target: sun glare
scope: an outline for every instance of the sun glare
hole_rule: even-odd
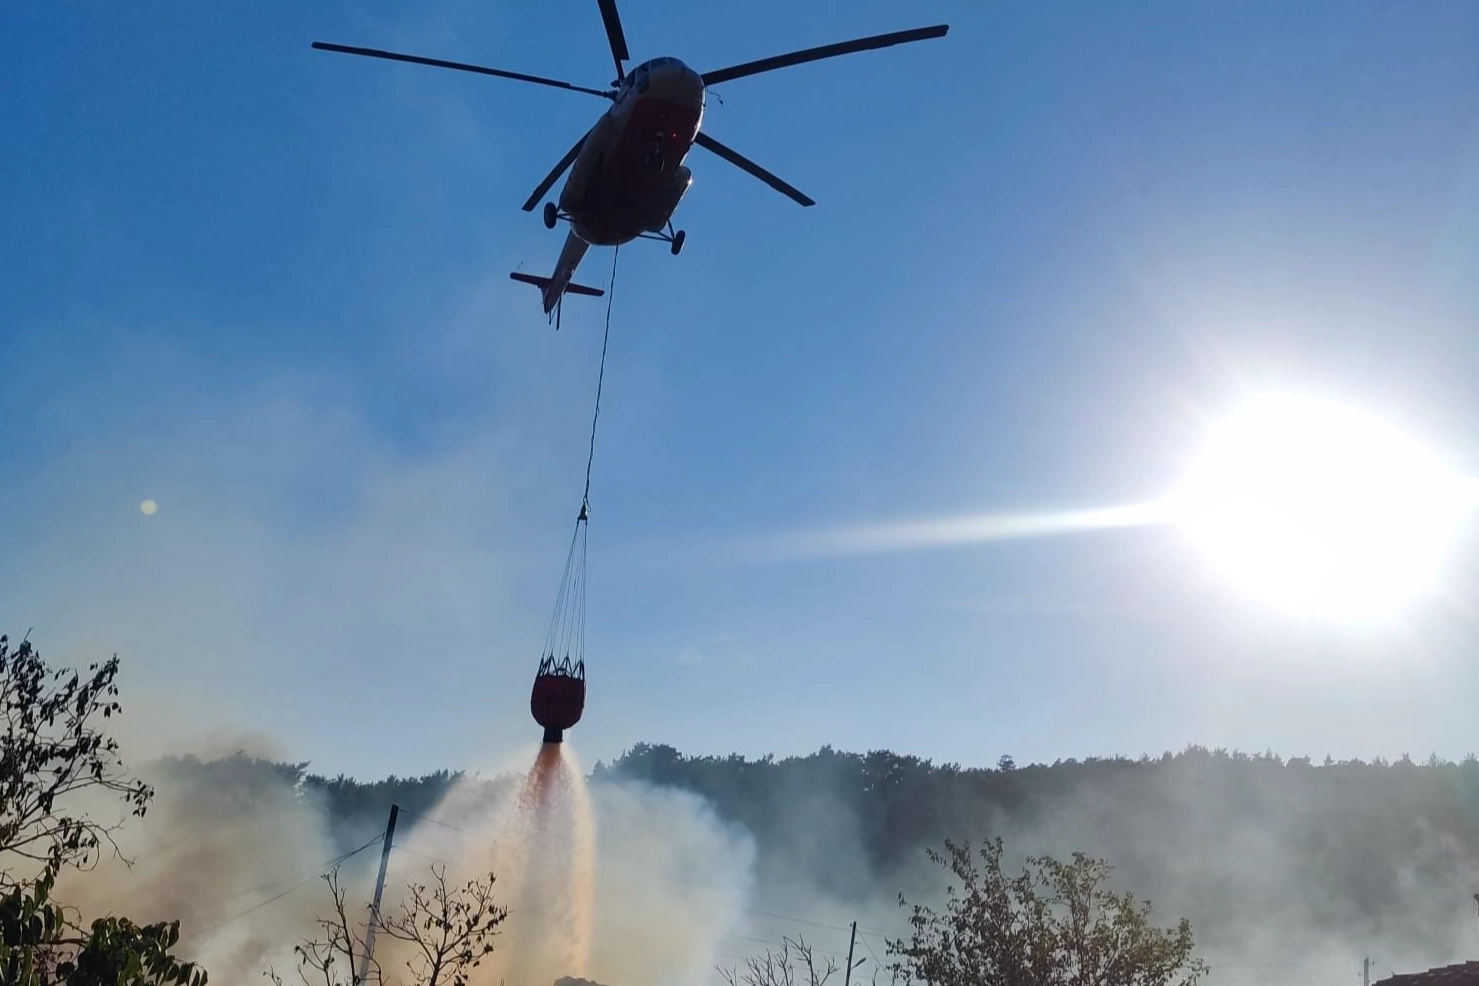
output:
[[[1470,484],[1452,470],[1435,451],[1374,415],[1337,403],[1302,397],[1269,397],[1248,404],[1212,429],[1173,503],[1177,521],[1199,544],[1213,563],[1244,588],[1285,609],[1316,617],[1368,620],[1390,616],[1421,595],[1437,588],[1444,558],[1470,500]]]

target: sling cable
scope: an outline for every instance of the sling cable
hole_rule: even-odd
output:
[[[591,478],[614,295],[618,247],[614,252],[583,495],[553,613],[531,694],[531,711],[534,719],[544,730],[543,743],[562,743],[564,731],[573,727],[582,717],[585,699],[585,631],[587,530],[589,516]]]

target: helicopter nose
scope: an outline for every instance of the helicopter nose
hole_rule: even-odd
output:
[[[694,70],[685,64],[676,59],[653,70],[651,85],[653,94],[662,99],[683,105],[702,106],[705,89],[701,76]]]

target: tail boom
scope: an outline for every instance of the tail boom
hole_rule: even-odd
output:
[[[543,311],[553,320],[557,318],[563,296],[567,293],[593,297],[603,296],[605,291],[572,282],[573,274],[588,248],[588,244],[571,233],[567,238],[554,271],[550,278],[518,272],[510,272],[511,279],[540,287],[542,294]]]
[[[557,283],[553,278],[545,277],[518,272],[511,272],[510,277],[514,280],[540,287],[544,293],[544,309],[547,314],[552,310],[562,294],[573,294],[594,297],[604,296],[605,290],[574,283],[566,283],[562,290],[554,290]]]

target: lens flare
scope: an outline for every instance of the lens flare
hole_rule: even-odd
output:
[[[1375,415],[1342,404],[1309,397],[1273,396],[1250,402],[1213,428],[1171,503],[1174,516],[1216,566],[1246,590],[1292,613],[1360,621],[1389,617],[1440,585],[1444,558],[1472,501],[1471,486],[1433,449]]]

